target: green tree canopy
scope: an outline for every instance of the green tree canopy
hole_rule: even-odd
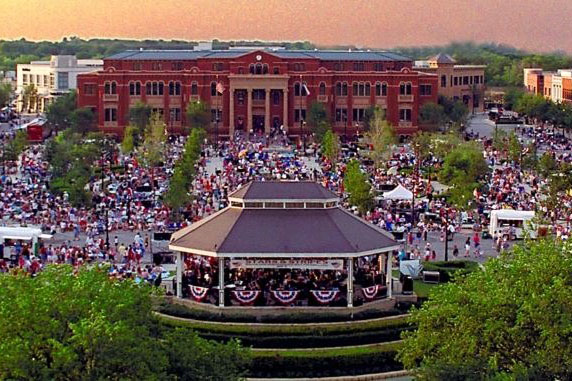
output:
[[[423,105],[420,110],[420,115],[419,115],[421,123],[433,126],[436,128],[440,127],[448,121],[448,117],[445,113],[443,106],[432,102],[428,102]]]
[[[338,138],[336,134],[329,128],[324,134],[322,141],[322,151],[324,155],[330,162],[334,163],[339,155],[340,149]]]
[[[197,128],[207,130],[210,125],[211,121],[211,116],[210,105],[206,102],[198,100],[200,101],[193,101],[188,104],[186,109],[187,123],[191,129]]]
[[[71,117],[72,113],[76,110],[76,93],[74,89],[68,93],[59,97],[52,103],[47,106],[46,117],[48,122],[59,130],[64,130],[70,127],[72,122]]]
[[[374,204],[374,200],[367,174],[361,170],[359,161],[352,159],[348,164],[344,176],[344,186],[346,191],[349,195],[349,201],[352,205],[357,206],[360,213],[364,214],[372,209]]]
[[[152,114],[146,127],[142,153],[143,163],[148,167],[154,167],[160,164],[164,159],[166,145],[165,144],[167,139],[166,130],[166,124],[164,123],[162,115],[158,113],[152,113]]]
[[[311,131],[316,132],[322,122],[328,122],[328,115],[325,107],[323,103],[314,101],[310,105],[308,112],[307,122]]]
[[[411,322],[417,329],[404,335],[404,344],[399,353],[399,358],[406,368],[416,370],[420,379],[437,380],[481,380],[486,379],[509,380],[563,380],[572,378],[572,311],[572,247],[570,243],[544,240],[524,245],[515,245],[513,251],[485,262],[483,271],[472,272],[464,278],[437,287],[421,308],[412,312]]]
[[[129,123],[134,126],[139,130],[137,134],[142,136],[149,122],[151,115],[151,107],[141,101],[137,101],[129,110],[128,117]]]
[[[95,116],[91,110],[91,109],[83,107],[75,110],[71,112],[69,117],[71,125],[72,130],[83,135],[89,132],[96,130],[95,120]]]
[[[490,170],[484,158],[482,150],[480,146],[473,142],[468,142],[459,145],[450,151],[445,158],[443,166],[440,175],[441,181],[447,184],[454,185],[458,185],[476,182]]]
[[[377,166],[382,165],[383,161],[388,159],[391,156],[392,148],[397,142],[397,137],[393,127],[385,118],[384,112],[380,109],[375,109],[373,118],[370,121],[370,129],[366,135],[368,140],[372,146],[370,156]]]
[[[0,107],[4,107],[10,100],[12,89],[11,84],[9,83],[3,83],[5,84],[0,84]]]

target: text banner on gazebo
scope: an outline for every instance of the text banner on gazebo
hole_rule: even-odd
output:
[[[246,269],[260,269],[264,268],[285,269],[299,268],[313,270],[339,270],[343,269],[343,259],[311,258],[245,258],[243,259],[233,259],[230,263],[230,268],[233,269],[239,268]]]

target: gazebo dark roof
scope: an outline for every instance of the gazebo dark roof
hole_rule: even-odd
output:
[[[228,198],[233,198],[247,200],[324,200],[338,199],[337,195],[315,182],[303,181],[267,181],[265,182],[252,182],[230,194]]]
[[[228,207],[203,220],[188,227],[174,234],[170,243],[170,249],[190,253],[223,257],[243,256],[248,257],[354,257],[395,250],[398,246],[397,242],[386,233],[374,225],[368,223],[339,207],[326,209],[248,209]]]

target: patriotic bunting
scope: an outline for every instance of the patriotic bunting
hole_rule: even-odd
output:
[[[371,300],[375,298],[377,295],[379,290],[379,286],[377,285],[375,285],[370,287],[364,288],[362,288],[362,293],[363,291],[364,296],[367,300]]]
[[[294,301],[297,297],[299,293],[299,291],[272,291],[274,298],[278,301],[283,304],[289,304]]]
[[[207,288],[196,286],[190,285],[189,288],[190,288],[190,292],[193,298],[198,302],[202,301],[207,295],[208,293],[209,288]]]
[[[334,290],[329,290],[325,291],[321,290],[312,290],[311,292],[318,302],[322,304],[327,304],[334,300],[337,296],[339,292],[340,291]]]
[[[250,304],[254,302],[256,300],[260,293],[260,291],[233,291],[235,298],[242,304]]]

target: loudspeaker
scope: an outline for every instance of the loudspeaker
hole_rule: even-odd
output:
[[[402,293],[405,295],[409,295],[413,294],[413,280],[411,276],[408,275],[403,278],[403,284]]]

